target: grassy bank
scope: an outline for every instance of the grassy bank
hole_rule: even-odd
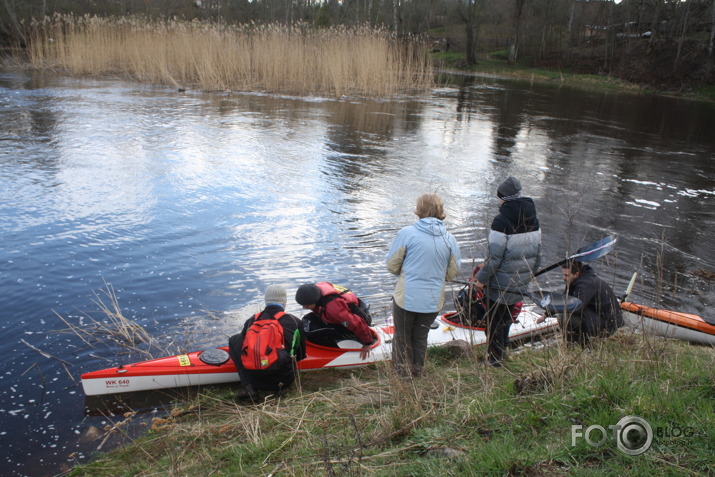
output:
[[[55,70],[72,75],[128,77],[142,82],[208,90],[240,90],[263,91],[297,94],[318,94],[338,96],[349,94],[380,96],[426,89],[432,85],[432,64],[419,38],[401,39],[388,31],[365,28],[312,29],[307,27],[274,25],[247,25],[231,26],[212,23],[171,21],[155,22],[128,17],[112,19],[93,17],[57,16],[36,24],[29,49],[30,64],[35,68]]]
[[[555,70],[534,68],[522,63],[508,64],[506,59],[497,53],[484,54],[479,58],[477,66],[465,66],[463,54],[459,53],[438,52],[433,55],[433,61],[437,68],[446,71],[455,71],[483,75],[487,75],[545,83],[554,83],[577,87],[636,92],[650,91],[639,85],[627,82],[611,76],[574,73],[568,70],[562,69]]]
[[[480,55],[477,65],[469,66],[465,65],[463,53],[455,52],[437,52],[432,55],[432,59],[435,66],[439,71],[446,72],[454,71],[463,74],[473,74],[487,76],[492,76],[536,82],[572,86],[585,89],[657,94],[697,100],[702,101],[715,102],[715,86],[705,85],[691,91],[677,92],[658,91],[643,85],[626,81],[613,76],[577,73],[567,69],[558,69],[536,68],[529,66],[527,61],[511,64],[506,61],[505,52],[496,52]]]
[[[354,476],[515,475],[707,475],[711,470],[715,438],[715,381],[712,373],[715,349],[648,338],[623,330],[588,351],[558,345],[512,354],[506,368],[486,368],[478,356],[453,357],[444,349],[430,350],[427,376],[415,382],[400,381],[383,365],[351,371],[323,371],[301,374],[299,386],[281,399],[254,405],[234,403],[231,390],[207,390],[190,403],[177,404],[172,414],[154,420],[148,434],[71,472],[76,476],[199,475]],[[649,450],[634,457],[619,450],[611,435],[599,447],[592,446],[579,434],[572,435],[572,426],[601,426],[606,430],[630,414],[647,420],[655,433]],[[602,440],[599,431],[588,435],[592,443]]]

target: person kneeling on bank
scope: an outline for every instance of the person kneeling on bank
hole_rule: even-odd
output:
[[[242,384],[249,397],[254,401],[259,398],[259,391],[282,395],[295,381],[297,370],[297,362],[306,357],[305,338],[299,318],[285,312],[287,297],[285,288],[279,285],[270,285],[265,292],[265,309],[246,321],[240,333],[232,336],[229,340],[229,353],[236,367]]]
[[[363,345],[360,351],[360,358],[364,360],[369,356],[374,337],[369,327],[372,321],[368,306],[352,292],[347,288],[327,282],[321,282],[314,284],[310,283],[301,285],[296,292],[296,302],[311,312],[303,317],[304,328],[307,334],[308,341],[321,345],[331,347],[339,347],[338,342],[344,340],[354,340]]]
[[[568,342],[587,345],[592,337],[607,337],[613,335],[619,327],[624,325],[621,309],[614,291],[606,282],[599,278],[590,266],[582,262],[572,260],[562,267],[563,280],[566,284],[566,292],[568,296],[580,299],[580,305],[574,310],[564,316],[560,316],[559,320],[562,330]],[[537,323],[543,322],[547,317],[543,316],[538,319]]]

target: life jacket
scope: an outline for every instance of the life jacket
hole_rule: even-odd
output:
[[[455,306],[457,313],[450,319],[460,324],[472,327],[483,328],[487,327],[486,318],[486,306],[483,300],[483,292],[471,286],[467,285],[459,291],[455,300]]]
[[[257,313],[254,317],[254,321],[246,331],[241,352],[241,363],[246,370],[266,370],[280,367],[290,359],[285,347],[284,329],[278,320],[285,314],[282,310],[272,316],[266,313]]]
[[[321,298],[317,304],[319,307],[324,309],[328,303],[339,297],[349,293],[355,297],[354,301],[349,300],[345,296],[349,311],[364,320],[368,327],[372,325],[372,317],[367,304],[353,293],[350,289],[340,285],[330,284],[326,282],[323,282],[318,284],[322,294]]]

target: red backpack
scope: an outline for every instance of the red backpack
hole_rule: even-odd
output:
[[[244,338],[241,354],[241,362],[244,368],[248,370],[265,370],[272,367],[276,362],[284,363],[289,357],[285,347],[284,331],[282,325],[278,321],[285,313],[281,311],[272,316],[268,314],[256,314],[253,322],[248,329]]]

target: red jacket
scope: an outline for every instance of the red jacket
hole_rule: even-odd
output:
[[[350,292],[343,293],[344,288],[327,282],[321,282],[316,284],[319,289],[323,297],[335,294],[339,296],[331,300],[324,306],[319,306],[316,312],[324,322],[331,324],[344,326],[356,336],[362,344],[371,344],[373,340],[373,334],[364,320],[350,311],[349,304],[358,304],[358,298],[354,293]]]

